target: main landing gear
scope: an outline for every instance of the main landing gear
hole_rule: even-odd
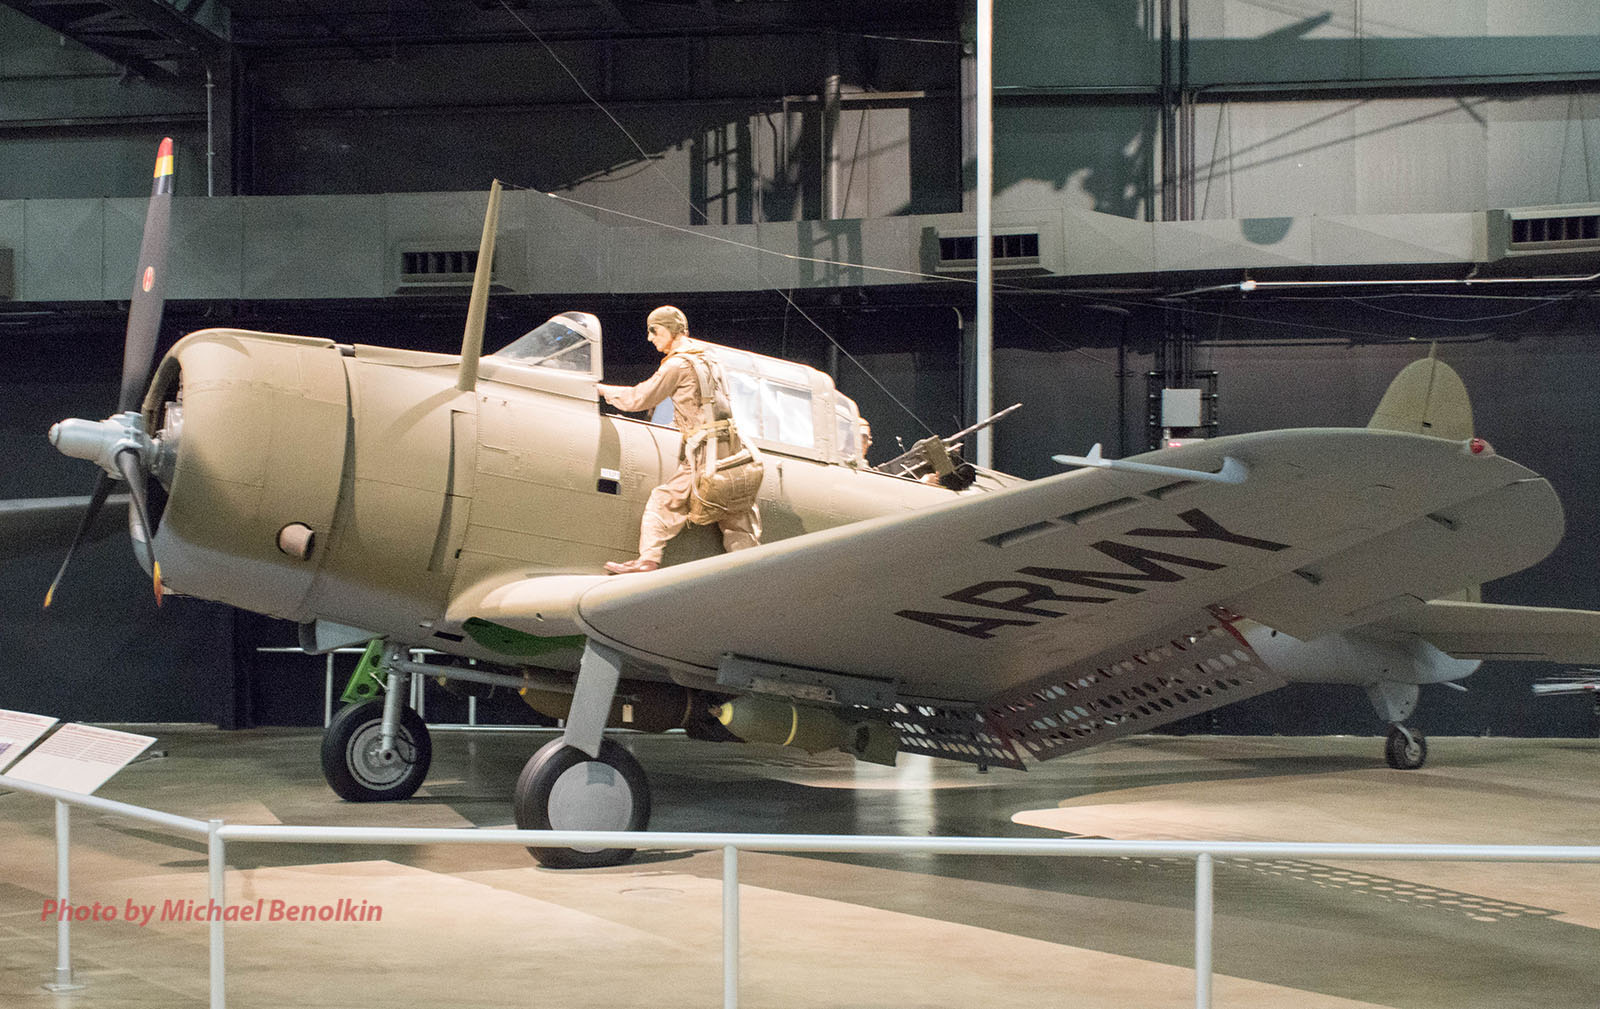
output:
[[[594,757],[558,738],[543,746],[526,765],[517,782],[514,797],[515,822],[520,829],[642,831],[648,823],[651,804],[650,788],[641,765],[629,752],[614,742],[605,739]],[[634,848],[529,848],[541,865],[552,868],[587,868],[622,864],[633,856]]]
[[[626,749],[602,736],[620,678],[621,655],[591,640],[586,646],[564,735],[541,748],[528,762],[518,780],[514,795],[515,820],[520,829],[639,831],[647,829],[651,807],[650,788],[642,767]],[[541,865],[552,868],[589,868],[622,864],[633,857],[634,848],[534,848],[528,850]]]

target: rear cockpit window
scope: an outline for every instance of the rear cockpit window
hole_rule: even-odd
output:
[[[719,346],[713,351],[725,377],[734,418],[741,432],[762,440],[808,450],[818,448],[812,415],[811,370],[803,366]]]
[[[764,437],[791,445],[808,448],[816,448],[816,442],[812,410],[811,390],[787,385],[768,379],[762,379],[762,426]]]

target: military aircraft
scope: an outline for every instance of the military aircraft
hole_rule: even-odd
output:
[[[1563,510],[1547,482],[1474,438],[1464,387],[1441,361],[1416,361],[1395,381],[1368,428],[1283,430],[1228,436],[1117,460],[1062,456],[1070,471],[1032,482],[963,464],[944,439],[928,439],[888,467],[867,466],[857,442],[858,409],[824,374],[801,365],[717,347],[742,433],[765,451],[764,544],[728,555],[691,536],[675,561],[652,573],[607,577],[603,562],[633,557],[645,498],[675,467],[681,441],[675,429],[599,409],[603,338],[595,316],[566,312],[489,356],[480,353],[499,192],[492,188],[461,355],[423,353],[229,328],[188,334],[151,371],[170,198],[170,142],[163,144],[130,321],[119,411],[106,421],[64,420],[50,431],[56,448],[102,468],[84,529],[115,482],[128,484],[133,542],[156,587],[297,621],[309,651],[371,642],[358,676],[381,689],[341,710],[323,739],[323,770],[333,790],[350,801],[406,799],[424,782],[432,752],[426,725],[405,702],[413,675],[509,687],[566,728],[529,760],[514,789],[519,826],[643,830],[651,807],[646,774],[607,726],[843,751],[888,764],[902,751],[1013,769],[1301,681],[1359,684],[1391,726],[1386,759],[1397,769],[1422,765],[1426,740],[1407,726],[1421,684],[1461,680],[1485,657],[1595,661],[1600,613],[1481,604],[1473,587],[1540,561],[1563,536]],[[596,866],[627,860],[631,850],[534,849],[546,866]],[[424,646],[473,663],[413,664],[407,647]]]

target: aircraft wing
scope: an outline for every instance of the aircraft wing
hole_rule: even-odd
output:
[[[723,676],[725,655],[830,675],[834,684],[884,684],[907,702],[984,707],[996,717],[1094,681],[1093,703],[1145,703],[1109,681],[1128,663],[1148,668],[1164,649],[1208,643],[1202,667],[1218,671],[1257,661],[1213,614],[1231,610],[1303,639],[1367,623],[1411,603],[1525,568],[1552,551],[1564,531],[1560,504],[1545,480],[1507,459],[1469,453],[1462,443],[1382,430],[1307,429],[1232,436],[1139,456],[1141,462],[1216,473],[1227,455],[1244,464],[1249,475],[1237,486],[1185,478],[1181,475],[1084,469],[990,493],[953,495],[946,505],[878,518],[640,575],[535,577],[500,588],[475,607],[477,618],[537,636],[583,634],[614,646],[636,661],[692,675]],[[1235,692],[1153,710],[1144,728],[1283,682],[1252,671]],[[1062,701],[1046,716],[1009,719],[1036,725],[1074,707]]]
[[[1435,600],[1376,622],[1372,629],[1382,632],[1416,635],[1453,657],[1467,659],[1500,659],[1573,663],[1600,663],[1600,612],[1565,609]]]
[[[20,499],[0,501],[0,558],[8,559],[66,547],[71,543],[78,524],[91,499],[87,496]],[[125,493],[108,497],[93,526],[85,536],[88,541],[97,541],[127,527],[126,511],[129,499]]]

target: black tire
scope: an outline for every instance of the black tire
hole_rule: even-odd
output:
[[[413,709],[402,706],[395,743],[401,759],[388,765],[378,758],[384,703],[382,697],[347,705],[334,717],[323,738],[321,756],[323,772],[332,790],[344,799],[355,802],[390,801],[410,798],[425,780],[431,763],[431,738],[425,723]]]
[[[651,808],[650,788],[644,770],[630,752],[610,740],[603,740],[597,760],[558,738],[545,745],[528,761],[516,784],[514,803],[516,825],[521,829],[616,830],[641,831],[647,829]],[[622,864],[632,858],[636,849],[589,849],[530,847],[529,851],[541,865],[551,868],[592,868]]]
[[[1391,768],[1402,770],[1413,770],[1422,767],[1426,760],[1427,752],[1427,743],[1425,737],[1419,732],[1410,729],[1410,738],[1396,726],[1390,730],[1385,749],[1386,761]]]

